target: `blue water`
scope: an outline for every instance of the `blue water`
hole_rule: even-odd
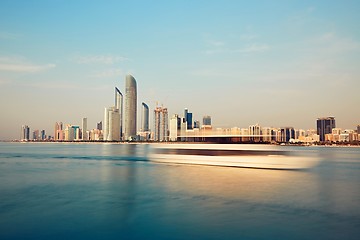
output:
[[[152,145],[118,144],[12,143],[0,143],[0,239],[360,239],[360,148],[288,147],[279,147],[302,154],[314,156],[321,160],[317,166],[311,169],[295,171],[166,164],[148,161],[147,154]]]

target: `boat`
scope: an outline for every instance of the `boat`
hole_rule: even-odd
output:
[[[313,167],[319,163],[318,158],[299,154],[297,151],[288,151],[283,147],[268,145],[256,145],[234,144],[190,144],[186,143],[182,144],[177,144],[162,143],[153,145],[149,158],[150,161],[163,163],[178,164],[206,165],[211,166],[235,167],[248,168],[294,170],[308,169]]]

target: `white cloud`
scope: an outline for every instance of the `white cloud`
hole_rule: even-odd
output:
[[[110,65],[120,62],[128,60],[129,59],[121,56],[103,55],[89,55],[87,56],[78,56],[74,58],[74,61],[79,64],[95,64],[93,63],[101,64],[105,64]]]
[[[24,58],[4,57],[0,57],[0,71],[19,72],[28,72],[30,73],[44,71],[55,67],[57,65],[53,64],[36,64],[30,63],[24,60]]]
[[[251,44],[241,49],[237,50],[237,52],[244,53],[261,52],[263,52],[268,50],[271,48],[266,44],[257,44],[253,43],[255,44]]]

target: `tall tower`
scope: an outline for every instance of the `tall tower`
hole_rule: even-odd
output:
[[[82,140],[84,141],[88,140],[87,131],[87,118],[82,118]]]
[[[167,108],[160,107],[156,107],[154,110],[154,131],[155,129],[154,136],[154,140],[157,141],[167,141],[169,140],[168,127],[168,112]]]
[[[125,81],[125,114],[124,135],[124,139],[127,140],[136,139],[136,130],[137,110],[137,89],[136,82],[135,78],[131,75],[127,75]]]
[[[317,133],[319,136],[319,140],[321,141],[325,141],[325,134],[329,134],[332,133],[332,129],[335,128],[336,128],[335,119],[334,117],[329,117],[325,118],[318,118],[317,121]]]
[[[29,141],[30,139],[30,128],[26,125],[22,125],[21,134],[21,141]]]
[[[115,108],[119,110],[120,117],[119,121],[120,121],[119,131],[120,139],[121,140],[123,136],[123,103],[123,96],[119,89],[116,86],[115,88]]]
[[[149,108],[147,104],[143,102],[142,103],[142,131],[145,132],[149,131]]]

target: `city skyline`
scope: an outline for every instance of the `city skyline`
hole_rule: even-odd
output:
[[[188,107],[194,114],[193,119],[201,120],[203,116],[210,115],[214,126],[223,127],[248,126],[255,123],[271,127],[291,126],[304,129],[317,128],[313,120],[321,117],[336,116],[337,126],[347,129],[354,129],[359,123],[359,116],[356,111],[360,98],[358,93],[360,70],[360,34],[357,30],[359,3],[355,1],[338,2],[318,1],[269,2],[261,1],[248,2],[232,1],[163,2],[157,4],[145,2],[110,2],[106,4],[75,2],[58,4],[44,1],[26,2],[9,1],[0,3],[0,93],[0,110],[2,114],[0,129],[0,140],[19,139],[19,126],[27,125],[34,129],[45,129],[47,133],[53,133],[53,122],[73,123],[81,126],[81,119],[87,117],[87,128],[94,128],[97,122],[102,121],[104,108],[110,105],[109,96],[115,85],[124,93],[125,77],[128,73],[136,76],[138,84],[137,109],[141,109],[141,102],[146,102],[152,112],[158,102],[167,106],[170,117]],[[138,113],[136,122],[141,123],[141,117]]]

